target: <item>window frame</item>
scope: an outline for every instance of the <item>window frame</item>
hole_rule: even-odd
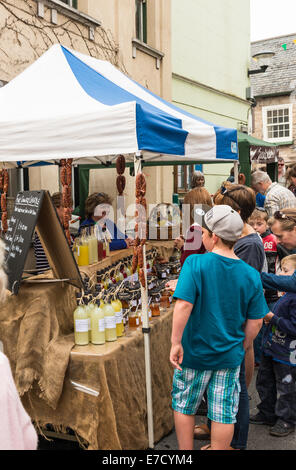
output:
[[[191,190],[191,183],[192,175],[195,171],[195,167],[194,163],[189,165],[178,165],[174,166],[174,193],[179,194],[183,194]],[[178,183],[179,173],[179,167],[183,173],[183,175],[184,187],[179,187]]]
[[[78,9],[78,0],[60,0],[61,2],[66,4],[70,7],[75,8],[73,9]]]
[[[147,44],[147,0],[135,0],[135,14],[136,34],[136,38],[140,41],[146,44]],[[140,10],[139,12],[138,10],[138,6]]]
[[[265,141],[274,143],[289,142],[293,140],[293,104],[289,103],[285,104],[275,105],[270,106],[266,106],[262,108],[263,130],[263,138]],[[289,111],[289,136],[279,137],[268,137],[268,126],[281,125],[279,122],[275,123],[269,124],[267,118],[268,111],[286,110],[287,108]],[[285,124],[284,120],[282,124]]]

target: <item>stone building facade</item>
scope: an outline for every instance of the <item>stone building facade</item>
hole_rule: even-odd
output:
[[[296,163],[296,147],[294,142],[296,138],[296,46],[294,42],[296,38],[296,34],[292,35],[284,36],[253,42],[251,47],[252,55],[265,51],[271,51],[275,54],[270,65],[264,73],[251,75],[251,82],[253,94],[256,101],[256,105],[253,109],[252,135],[257,138],[277,144],[279,148],[279,154],[284,160],[287,165]],[[253,59],[251,69],[258,69],[258,65]]]
[[[32,63],[54,44],[59,43],[67,47],[102,60],[107,60],[136,81],[166,100],[171,100],[171,0],[107,0],[0,0],[0,81],[4,84],[12,79]],[[148,190],[147,195],[148,203],[171,202],[173,187],[173,167],[152,167],[146,169]],[[48,189],[51,193],[59,189],[58,166],[42,168],[29,168],[29,189]],[[114,198],[116,194],[116,170],[112,169],[90,170],[89,192],[98,191],[106,191]],[[133,184],[127,171],[126,199],[128,205],[133,199]],[[39,98],[32,95],[32,100]]]

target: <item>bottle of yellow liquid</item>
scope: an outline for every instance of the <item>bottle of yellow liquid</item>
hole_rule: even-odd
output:
[[[97,239],[95,236],[94,231],[94,227],[89,228],[91,229],[88,238],[87,236],[89,255],[89,264],[93,264],[98,262],[98,248]]]
[[[104,303],[105,304],[103,308],[105,321],[105,337],[107,342],[115,341],[117,339],[116,326],[116,321],[115,312],[111,304],[105,298]]]
[[[78,345],[87,345],[89,342],[89,326],[88,313],[84,305],[78,305],[74,312],[74,332],[75,344]],[[77,294],[77,301],[79,301],[81,297],[81,294]]]
[[[100,304],[100,300],[97,300],[91,312],[91,343],[94,344],[100,345],[105,343],[105,324],[104,311]]]
[[[89,255],[87,239],[85,235],[84,235],[79,239],[78,250],[78,265],[81,266],[85,266],[89,264]]]
[[[116,299],[111,301],[111,304],[115,312],[116,322],[116,331],[117,337],[121,337],[122,336],[124,332],[123,317],[123,313],[122,304],[120,300],[118,299]]]
[[[91,314],[94,307],[94,304],[90,301],[92,300],[90,295],[87,291],[86,293],[87,296],[86,296],[83,298],[85,306],[85,309],[87,313],[88,317],[89,338],[89,342],[91,338]]]

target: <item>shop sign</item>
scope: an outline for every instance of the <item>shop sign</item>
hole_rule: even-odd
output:
[[[277,147],[254,146],[250,146],[250,158],[251,162],[264,164],[273,163],[277,162],[279,154],[279,151]]]

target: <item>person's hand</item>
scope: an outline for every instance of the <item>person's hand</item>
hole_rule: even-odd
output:
[[[269,312],[264,318],[264,322],[265,324],[269,324],[274,315],[272,312]]]
[[[179,249],[180,251],[183,248],[184,244],[184,238],[181,236],[179,237],[174,240],[174,244],[175,248]]]
[[[178,280],[176,279],[177,280],[172,280],[168,281],[165,285],[165,288],[166,290],[174,292],[176,288]]]
[[[181,344],[182,343],[178,344],[172,345],[170,353],[170,361],[174,368],[178,369],[178,370],[182,371],[182,369],[180,366],[183,360],[183,348]]]
[[[134,240],[130,238],[126,238],[125,241],[128,249],[129,248],[132,246],[133,246],[134,242]]]

